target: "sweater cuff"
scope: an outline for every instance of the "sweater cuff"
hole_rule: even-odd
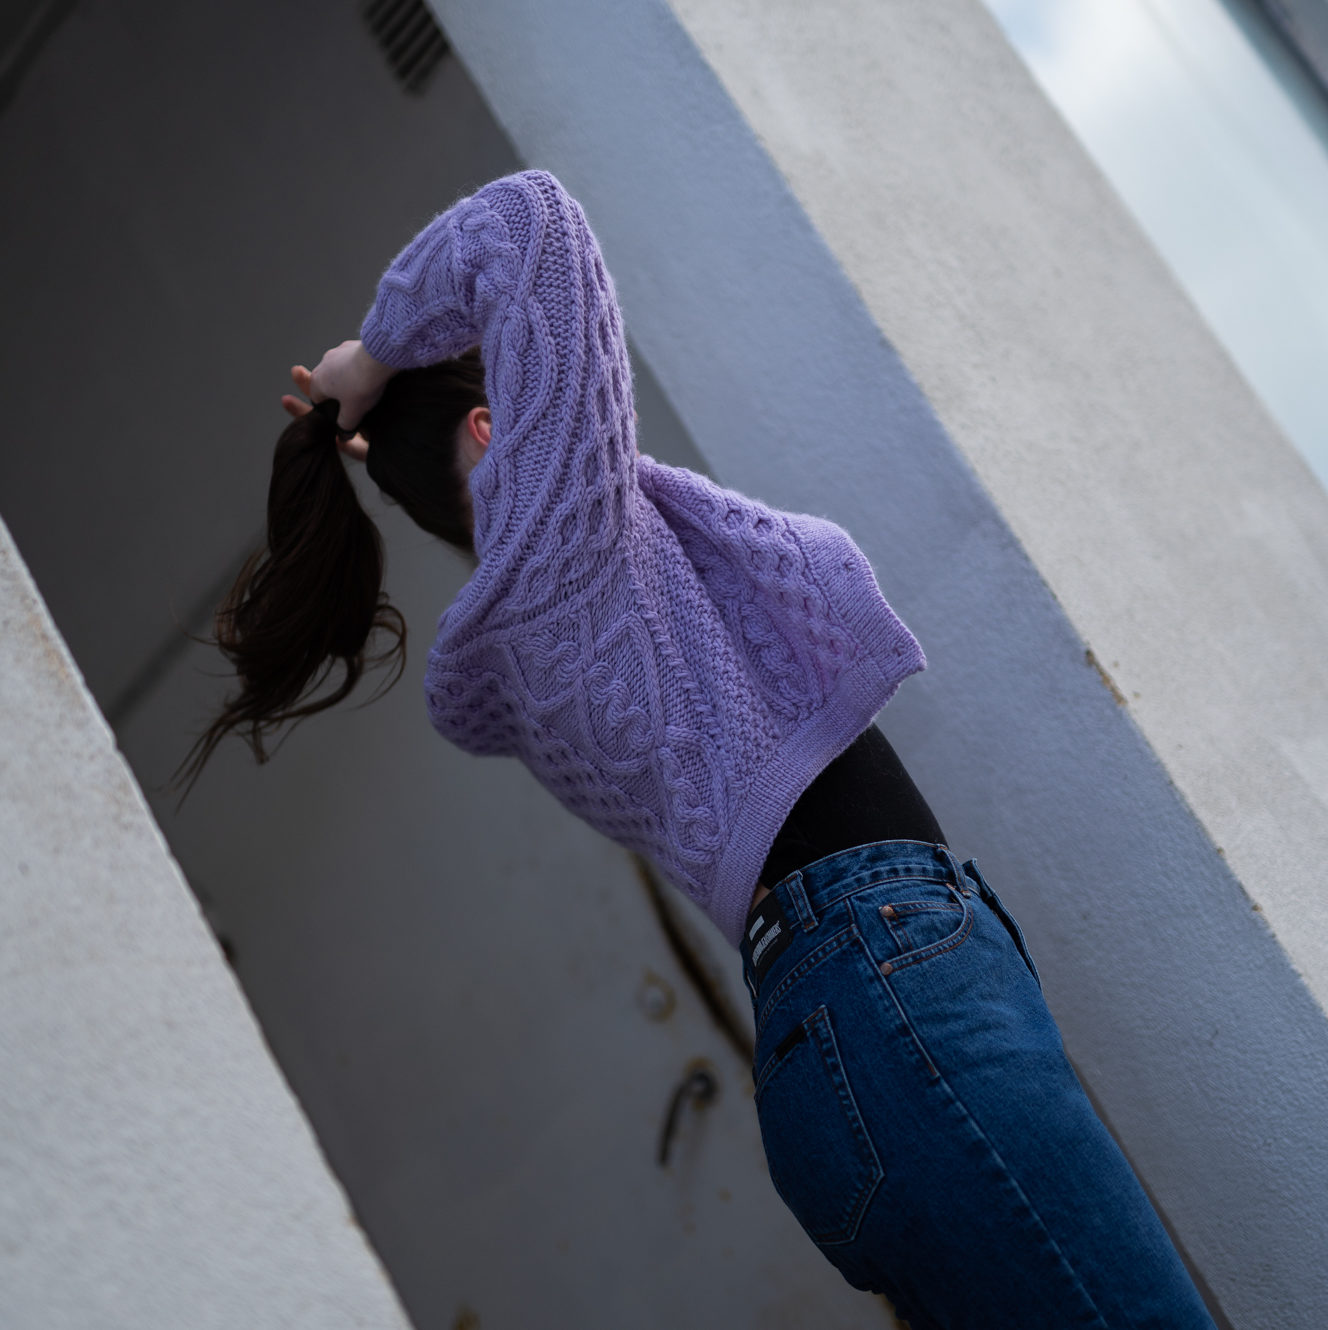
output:
[[[393,345],[389,334],[377,317],[377,305],[365,318],[360,328],[360,340],[365,350],[377,361],[385,366],[397,371],[416,367],[409,345]]]

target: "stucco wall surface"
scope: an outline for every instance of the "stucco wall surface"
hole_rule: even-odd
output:
[[[0,1323],[12,1330],[161,1330],[291,1326],[403,1328],[408,1324],[265,1047],[243,999],[4,528],[0,529],[0,1016]]]
[[[828,516],[845,526],[869,555],[888,598],[922,640],[930,663],[880,718],[961,855],[974,855],[1024,925],[1073,1059],[1180,1241],[1224,1324],[1316,1328],[1328,1313],[1328,1280],[1319,1249],[1328,1221],[1328,1108],[1320,1091],[1328,1044],[1324,1014],[1174,779],[1171,768],[1085,652],[1105,647],[1067,614],[1057,578],[1073,551],[1028,543],[989,476],[935,410],[957,395],[994,432],[1011,389],[966,338],[901,349],[818,221],[872,188],[870,144],[838,142],[834,121],[807,128],[787,105],[773,128],[743,98],[748,83],[803,86],[786,68],[808,58],[813,83],[894,78],[863,7],[816,8],[807,23],[854,50],[829,59],[814,33],[788,27],[794,6],[668,5],[662,0],[464,3],[434,0],[444,26],[525,162],[555,170],[582,201],[603,244],[634,340],[717,479],[784,507]],[[1032,85],[1005,48],[988,52],[996,74],[927,57],[911,75],[975,123],[1009,114],[1000,100],[1009,90],[1053,160],[1024,162],[1015,142],[989,146],[1015,155],[1009,190],[1072,155],[1071,178],[1096,179],[1049,110],[1027,111]],[[1202,399],[1218,356],[1168,286],[1155,338],[1148,305],[1127,342],[1141,363],[1170,362],[1181,402],[1150,397],[1165,424]],[[1083,429],[1069,401],[1074,383],[1093,382],[1091,327],[1048,372],[1041,358],[1059,348],[1035,319],[1046,300],[1035,283],[1025,322],[1003,322],[1011,373],[1045,377],[1062,426]],[[962,195],[1003,174],[1000,160],[969,181],[954,163],[923,154],[897,168],[908,180],[902,203],[875,198],[877,212],[905,208],[918,234],[947,232],[946,211],[981,212]],[[930,270],[894,278],[903,294],[932,285],[962,312],[984,298],[970,283],[964,251],[916,241],[890,265]],[[977,7],[912,3],[880,6],[922,48],[971,20],[977,44],[999,35]],[[916,142],[943,106],[905,101],[876,117],[876,138]],[[842,173],[831,196],[806,201],[780,134]],[[1149,576],[1134,593],[1112,593],[1118,622],[1151,622],[1145,601],[1170,575],[1144,560]],[[1289,495],[1288,543],[1308,546],[1318,499]],[[1282,658],[1312,732],[1303,635]],[[1192,577],[1184,531],[1150,535],[1153,560],[1182,550],[1177,576]],[[1227,385],[1220,403],[1267,438],[1267,423],[1239,388]],[[1070,502],[1071,479],[1054,472],[1038,491],[1040,503]],[[1108,490],[1101,501],[1130,530],[1128,492]],[[1119,249],[1144,248],[1125,220],[1113,213]],[[1189,742],[1208,742],[1210,718],[1191,714]],[[1020,284],[1023,251],[1005,257],[1007,287]],[[1185,683],[1194,651],[1163,663]],[[950,376],[920,385],[912,358],[922,366]],[[1146,253],[1137,260],[1164,287],[1169,280]],[[1115,204],[1099,185],[1084,185],[1105,209]],[[910,310],[908,328],[926,326],[926,309]],[[1074,558],[1089,564],[1102,557],[1086,545]],[[1205,372],[1180,382],[1187,364]]]
[[[676,9],[1024,547],[1181,791],[1323,1006],[1328,1006],[1328,901],[1316,861],[1328,839],[1328,696],[1321,663],[1328,658],[1328,494],[1284,438],[977,0],[917,4],[840,0],[812,9],[794,0],[678,0]]]

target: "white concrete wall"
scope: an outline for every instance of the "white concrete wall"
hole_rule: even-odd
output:
[[[0,1323],[10,1330],[158,1330],[296,1326],[402,1328],[407,1325],[385,1275],[365,1241],[176,866],[4,527],[0,524],[0,1042]]]
[[[941,420],[1124,700],[1125,706],[1322,1006],[1328,1005],[1328,901],[1315,860],[1328,838],[1328,494],[1277,429],[1104,181],[1025,74],[981,4],[955,0],[932,5],[925,25],[908,6],[840,0],[812,11],[792,0],[679,0],[677,8]]]
[[[1328,1310],[1322,1235],[1328,1228],[1328,1026],[1312,992],[1328,983],[1322,894],[1314,887],[1315,850],[1323,845],[1324,502],[979,6],[974,2],[807,5],[729,0],[536,3],[435,0],[436,11],[523,157],[558,172],[583,201],[604,244],[636,340],[703,455],[723,482],[842,521],[870,554],[887,594],[922,639],[933,665],[882,717],[961,853],[977,854],[1028,930],[1072,1055],[1223,1315],[1242,1327],[1319,1326]]]

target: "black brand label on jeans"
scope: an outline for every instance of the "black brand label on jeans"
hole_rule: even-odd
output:
[[[771,965],[793,940],[793,931],[775,895],[770,893],[748,917],[747,932],[748,952],[754,977],[754,985],[758,988]]]

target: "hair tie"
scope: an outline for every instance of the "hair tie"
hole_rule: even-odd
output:
[[[341,427],[337,421],[339,410],[339,403],[337,399],[327,398],[313,405],[312,409],[320,414],[331,423],[339,439],[348,439],[355,435],[357,429]]]

